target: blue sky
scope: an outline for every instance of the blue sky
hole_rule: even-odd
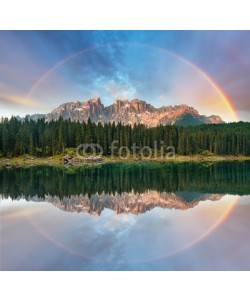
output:
[[[0,115],[6,116],[48,112],[62,103],[77,100],[82,101],[94,97],[100,97],[105,105],[109,105],[116,99],[142,99],[158,107],[164,105],[174,105],[184,103],[195,107],[200,113],[208,115],[219,114],[227,121],[233,121],[233,116],[229,108],[207,78],[211,79],[230,100],[241,120],[250,120],[250,31],[245,31],[0,31]],[[201,76],[201,72],[208,77]]]

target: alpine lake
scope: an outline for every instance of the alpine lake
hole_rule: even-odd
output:
[[[156,162],[116,163],[107,163],[89,167],[64,167],[42,166],[11,168],[0,168],[0,270],[250,270],[250,160],[241,162],[191,163],[162,163]]]

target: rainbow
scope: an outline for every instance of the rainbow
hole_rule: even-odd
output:
[[[239,118],[233,105],[230,99],[223,90],[207,73],[192,62],[176,53],[173,52],[167,49],[154,46],[146,44],[134,43],[125,43],[127,44],[141,46],[158,50],[163,52],[175,58],[189,66],[198,73],[201,77],[205,79],[208,84],[213,88],[223,102],[226,107],[229,111],[234,121],[238,121]],[[229,206],[214,224],[206,231],[200,236],[190,243],[181,248],[176,250],[161,257],[156,257],[152,259],[159,259],[168,257],[176,254],[192,247],[198,243],[209,235],[225,221],[232,212],[236,205],[239,199],[237,198]],[[50,68],[36,80],[30,89],[27,95],[27,101],[29,99],[43,81],[52,73],[58,68],[67,62],[76,57],[85,53],[98,49],[107,47],[107,45],[102,45],[93,47],[80,50],[63,59],[54,65]],[[46,233],[37,225],[29,218],[30,222],[37,231],[50,241],[55,244],[59,247],[75,255],[89,259],[93,259],[93,257],[87,256],[72,249],[70,249],[64,245],[56,241]],[[112,45],[116,45],[113,42]]]
[[[235,109],[229,97],[225,93],[221,87],[210,77],[207,73],[192,62],[176,53],[164,48],[162,48],[146,44],[126,42],[125,44],[145,47],[153,49],[166,53],[171,56],[175,58],[189,66],[199,74],[202,78],[206,80],[209,85],[213,88],[229,111],[234,121],[238,121],[239,118]],[[41,76],[37,79],[30,89],[27,95],[27,100],[29,100],[31,96],[39,86],[51,73],[64,64],[74,58],[85,53],[98,49],[107,47],[107,44],[103,45],[82,49],[68,56],[57,63],[50,68]],[[111,43],[111,45],[118,45],[118,43]]]
[[[234,209],[238,203],[240,199],[241,198],[236,196],[233,200],[217,220],[205,231],[199,236],[195,239],[189,243],[175,250],[164,255],[153,258],[151,261],[156,260],[158,260],[170,257],[195,246],[195,245],[199,243],[210,235],[220,226],[221,226],[232,213]]]
[[[236,196],[216,221],[206,230],[200,235],[196,238],[182,247],[178,248],[175,250],[165,254],[161,256],[156,256],[152,258],[143,260],[131,261],[131,263],[143,263],[151,261],[159,260],[168,258],[184,251],[193,247],[211,234],[221,225],[225,222],[225,221],[231,214],[239,201],[240,198]],[[69,253],[86,259],[90,259],[102,262],[105,262],[105,259],[93,257],[89,255],[81,253],[81,252],[69,247],[58,241],[49,234],[32,219],[30,215],[25,211],[24,214],[31,225],[37,233],[41,235],[50,242]],[[117,262],[117,264],[122,265],[126,263],[121,262]],[[15,218],[17,214],[13,214],[11,216]]]
[[[193,63],[180,55],[166,49],[153,46],[149,45],[145,45],[145,46],[153,49],[157,49],[160,51],[167,53],[172,56],[183,62],[189,66],[196,71],[199,75],[206,80],[209,84],[216,92],[222,100],[230,112],[232,116],[234,121],[238,121],[240,119],[239,118],[235,109],[229,97],[225,93],[221,87],[206,73],[203,70]]]

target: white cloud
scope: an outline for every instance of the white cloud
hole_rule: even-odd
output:
[[[104,87],[106,92],[114,99],[131,99],[136,97],[136,92],[135,88],[127,83],[119,83],[113,80],[109,80],[105,85]]]

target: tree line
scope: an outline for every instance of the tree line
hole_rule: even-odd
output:
[[[141,124],[127,125],[111,123],[99,124],[91,123],[90,119],[85,123],[75,122],[61,118],[55,121],[47,122],[43,119],[36,121],[30,120],[26,118],[22,122],[13,116],[12,119],[2,118],[0,122],[0,156],[9,157],[18,156],[28,154],[41,157],[54,155],[64,153],[70,148],[75,148],[79,145],[85,143],[96,143],[102,146],[104,155],[110,155],[111,151],[110,147],[112,142],[116,140],[116,152],[121,145],[132,149],[134,144],[140,148],[147,146],[153,149],[159,150],[163,148],[166,154],[168,146],[173,146],[177,154],[184,155],[205,154],[228,155],[250,155],[250,122],[242,122],[223,124],[208,124],[196,126],[189,126],[185,127],[170,125],[165,126],[149,127]]]
[[[11,168],[13,169],[0,168],[0,195],[4,198],[9,198],[16,199],[24,197],[33,199],[37,197],[43,199],[47,196],[63,198],[80,195],[101,195],[102,193],[115,195],[125,193],[143,193],[149,190],[172,193],[179,192],[193,192],[197,197],[197,193],[246,195],[250,195],[250,161],[244,162],[221,162],[212,164],[184,163],[171,163],[167,164],[138,162],[132,165],[124,163],[112,164],[106,164],[90,168],[83,167],[66,169],[47,166],[41,166],[26,168]],[[185,195],[185,201],[189,201],[188,195]]]

